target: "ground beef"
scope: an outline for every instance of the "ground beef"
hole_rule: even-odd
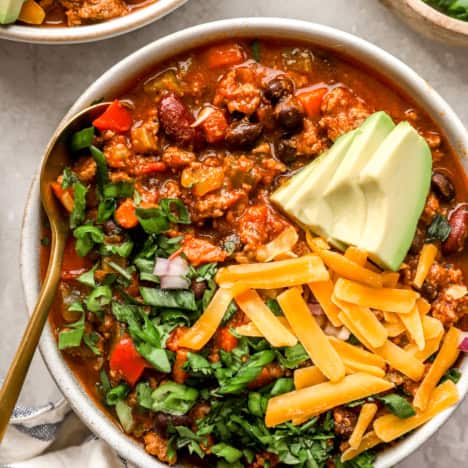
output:
[[[392,382],[395,386],[399,386],[403,387],[404,391],[409,394],[415,396],[416,391],[420,384],[420,382],[415,382],[406,376],[402,374],[394,369],[390,369],[387,373],[385,377]]]
[[[90,156],[81,156],[73,166],[73,172],[77,175],[81,182],[86,184],[92,182],[96,174],[96,163],[94,159]]]
[[[249,115],[255,112],[260,103],[261,97],[261,91],[255,71],[250,67],[239,67],[230,70],[220,82],[216,89],[216,93],[212,102],[218,106],[225,104],[230,113],[239,112]]]
[[[265,467],[267,462],[268,462],[268,467],[273,468],[278,465],[278,456],[274,454],[271,454],[267,452],[265,452],[260,454],[256,454],[254,462],[249,465],[248,464],[248,468],[261,468]]]
[[[60,0],[61,5],[67,10],[66,13],[68,24],[70,26],[74,26],[104,21],[114,18],[126,15],[129,11],[128,7],[124,1],[120,0]]]
[[[350,437],[353,431],[356,424],[357,419],[357,415],[348,409],[342,407],[338,407],[333,410],[333,416],[335,424],[334,429],[336,434],[346,439]]]
[[[440,206],[439,200],[435,194],[431,192],[428,196],[423,212],[421,216],[421,220],[428,225],[432,222],[433,217],[441,211]]]
[[[450,288],[448,288],[443,291],[432,305],[431,312],[432,316],[440,320],[446,328],[456,323],[468,313],[468,296],[466,295],[458,298],[454,297],[450,294]]]
[[[162,157],[162,160],[169,168],[176,169],[182,168],[188,166],[196,160],[195,154],[193,152],[182,149],[176,146],[171,146],[164,150]]]
[[[373,111],[367,104],[348,89],[343,87],[339,87],[333,89],[324,96],[321,107],[321,111],[323,115],[319,123],[326,131],[330,139],[334,141],[340,136],[360,126],[363,122]]]
[[[327,138],[323,136],[320,126],[308,119],[304,119],[304,127],[303,131],[291,139],[292,145],[295,147],[297,156],[313,156],[323,153],[328,147]]]
[[[104,154],[106,158],[107,164],[112,168],[125,168],[132,154],[130,149],[128,146],[126,138],[124,135],[116,135],[106,143],[104,147]]]
[[[168,453],[168,439],[162,436],[155,432],[148,432],[143,436],[145,447],[146,452],[156,457],[163,462],[168,463],[172,465],[176,463],[177,460],[175,455],[171,458],[169,458]]]
[[[230,191],[222,190],[217,193],[210,193],[196,200],[190,207],[191,209],[192,221],[195,221],[207,218],[215,218],[223,216],[227,210],[240,200],[245,197],[245,192],[242,190],[234,190]]]

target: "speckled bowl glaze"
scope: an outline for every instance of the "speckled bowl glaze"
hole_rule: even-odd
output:
[[[225,38],[248,37],[272,37],[305,41],[351,56],[382,74],[415,100],[419,106],[427,111],[441,128],[467,168],[468,135],[461,122],[448,105],[427,83],[406,65],[381,49],[355,36],[321,25],[295,20],[267,18],[248,18],[244,19],[232,19],[200,25],[176,33],[154,42],[134,53],[114,66],[90,86],[78,99],[65,116],[64,121],[96,99],[113,97],[119,92],[123,83],[127,83],[155,64],[187,49]],[[57,348],[50,326],[46,326],[40,344],[40,349],[52,375],[75,411],[89,428],[113,447],[124,457],[138,466],[147,467],[164,467],[165,465],[148,455],[141,446],[127,436],[94,404],[66,364]],[[39,237],[40,215],[39,186],[37,178],[33,182],[25,211],[22,235],[21,266],[24,291],[29,311],[33,308],[39,288]],[[456,408],[452,407],[439,415],[396,445],[381,452],[376,463],[376,468],[388,468],[396,464],[418,448],[423,443],[445,422]],[[462,377],[458,384],[461,401],[468,390],[468,359],[462,365]]]
[[[163,17],[184,4],[188,0],[159,0],[154,3],[136,10],[125,16],[114,19],[104,22],[85,26],[67,27],[30,26],[21,24],[0,25],[0,39],[4,39],[21,42],[48,44],[67,44],[91,42],[113,37],[117,36],[144,26]]]

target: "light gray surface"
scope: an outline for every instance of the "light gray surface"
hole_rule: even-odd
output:
[[[449,48],[421,38],[399,23],[375,0],[329,0],[325,2],[313,0],[192,0],[189,4],[157,23],[125,36],[94,44],[54,47],[0,42],[0,156],[3,172],[3,182],[0,186],[0,196],[3,201],[3,220],[0,224],[0,250],[1,254],[0,283],[1,290],[0,373],[4,372],[12,356],[25,320],[25,308],[19,280],[18,257],[21,216],[29,185],[43,149],[56,125],[74,100],[98,75],[127,54],[159,37],[187,26],[218,19],[240,16],[273,16],[297,18],[318,22],[339,28],[358,35],[382,47],[407,63],[423,76],[452,106],[464,122],[468,126],[468,109],[466,105],[468,93],[468,50]],[[440,432],[420,450],[399,466],[408,468],[416,463],[423,467],[448,468],[465,466],[468,455],[468,433],[464,421],[468,415],[467,401]],[[23,403],[42,402],[57,395],[45,368],[37,358],[22,396]]]

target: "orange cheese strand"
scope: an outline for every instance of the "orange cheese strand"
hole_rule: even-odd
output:
[[[365,266],[367,259],[367,253],[364,251],[354,246],[351,246],[346,249],[344,256],[348,259],[352,261],[361,266]]]
[[[382,273],[383,287],[388,288],[395,288],[397,287],[400,275],[398,272],[396,272],[386,271]]]
[[[376,366],[368,365],[362,363],[346,360],[348,359],[343,359],[344,365],[345,363],[346,374],[351,374],[359,372],[363,372],[372,375],[383,378],[385,375],[385,371],[381,368]]]
[[[257,252],[256,257],[258,261],[263,262],[268,262],[278,257],[278,256],[286,254],[287,252],[291,252],[298,240],[298,235],[295,229],[291,226],[283,230],[277,237],[267,244],[260,247]]]
[[[416,288],[419,289],[421,288],[433,264],[438,252],[436,245],[432,244],[424,244],[420,254],[416,271],[415,277],[413,283]]]
[[[352,449],[357,450],[361,443],[363,436],[365,432],[369,426],[378,410],[378,406],[374,403],[367,403],[362,405],[357,422],[351,435],[348,441]]]
[[[360,444],[356,449],[351,447],[344,451],[341,457],[341,462],[343,463],[350,460],[354,458],[360,454],[376,446],[383,441],[378,437],[374,431],[370,431],[362,437]]]
[[[431,316],[425,315],[422,319],[422,324],[424,335],[426,339],[431,339],[439,337],[444,333],[444,329],[442,323],[437,319]]]
[[[349,303],[333,298],[334,303],[340,308],[343,314],[347,317],[348,321],[353,322],[353,327],[359,330],[359,334],[365,336],[368,343],[373,347],[379,347],[384,344],[388,336],[387,331],[383,325],[378,319],[374,313],[368,308]]]
[[[311,386],[328,381],[326,377],[320,370],[317,366],[308,366],[310,367],[299,368],[294,371],[294,384],[296,389],[300,389]]]
[[[255,322],[249,322],[249,323],[241,325],[235,328],[236,332],[242,336],[257,337],[264,337],[262,333],[254,323]],[[289,331],[293,333],[288,321],[285,317],[281,316],[277,316],[278,321]]]
[[[383,283],[382,276],[378,273],[363,267],[340,254],[329,250],[318,250],[317,253],[329,268],[333,270],[338,276],[363,283],[369,286],[376,287],[381,287]]]
[[[426,339],[425,346],[423,350],[419,350],[416,344],[412,343],[404,347],[405,351],[413,355],[417,359],[422,362],[426,361],[429,357],[433,355],[439,348],[443,333],[438,337],[430,339]]]
[[[278,319],[266,305],[256,291],[252,290],[248,290],[234,297],[236,302],[240,308],[255,325],[270,344],[275,347],[293,346],[297,343],[297,339]]]
[[[359,347],[338,339],[334,337],[330,336],[328,338],[330,342],[335,349],[341,357],[341,358],[347,362],[357,362],[365,365],[377,367],[384,369],[385,367],[385,360],[373,353],[367,351]]]
[[[404,326],[408,332],[411,338],[417,345],[419,350],[423,350],[425,346],[425,337],[421,317],[417,304],[416,303],[412,310],[409,314],[400,314],[400,318]]]
[[[216,277],[217,284],[226,285],[230,285],[236,282],[240,282],[246,287],[254,289],[274,289],[299,285],[317,281],[325,281],[329,279],[329,275],[321,259],[315,255],[308,255],[295,259],[283,260],[267,263],[261,263],[233,265],[220,269]]]
[[[320,414],[334,407],[378,393],[391,389],[394,385],[390,382],[381,378],[362,373],[356,373],[347,376],[338,382],[326,382],[316,385],[276,396],[270,399],[268,403],[265,420],[267,427],[272,427],[292,419],[306,417],[315,414]]]
[[[220,324],[227,309],[232,299],[232,294],[230,290],[222,288],[219,288],[213,297],[207,308],[195,323],[181,338],[179,342],[180,346],[194,350],[200,350],[211,338]]]
[[[460,330],[454,327],[451,327],[446,334],[439,352],[438,353],[428,372],[421,383],[416,392],[413,403],[414,406],[422,411],[426,410],[432,393],[437,384],[445,373],[455,362],[460,352],[458,347],[461,335]]]
[[[408,289],[380,288],[381,287],[372,288],[346,279],[340,278],[335,285],[334,293],[337,298],[360,306],[373,308],[378,310],[401,313],[410,313],[415,305],[418,297],[418,293]]]
[[[410,431],[420,426],[444,410],[448,408],[457,402],[459,397],[456,385],[452,381],[448,380],[436,387],[432,394],[426,411],[417,410],[416,415],[405,419],[401,419],[394,415],[390,414],[377,418],[374,422],[373,427],[375,432],[379,438],[388,443],[400,437]]]
[[[313,294],[325,313],[327,317],[333,325],[333,326],[338,327],[342,326],[342,324],[338,317],[340,310],[332,301],[332,297],[334,286],[333,282],[330,280],[325,281],[309,283],[309,287]]]
[[[316,366],[317,366],[326,377],[332,381],[337,381],[341,379],[345,376],[345,368],[343,362],[336,351],[329,342],[326,336],[311,313],[298,288],[291,288],[280,294],[277,298],[277,300],[292,329]]]
[[[330,246],[323,238],[319,237],[313,237],[310,231],[306,229],[306,234],[305,236],[307,244],[314,253],[316,253],[321,250],[329,250]]]

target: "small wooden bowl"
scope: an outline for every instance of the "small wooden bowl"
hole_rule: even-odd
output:
[[[447,44],[468,47],[468,22],[463,21],[452,18],[436,10],[421,0],[380,0],[386,5],[396,14],[415,30],[424,35],[430,38]]]

